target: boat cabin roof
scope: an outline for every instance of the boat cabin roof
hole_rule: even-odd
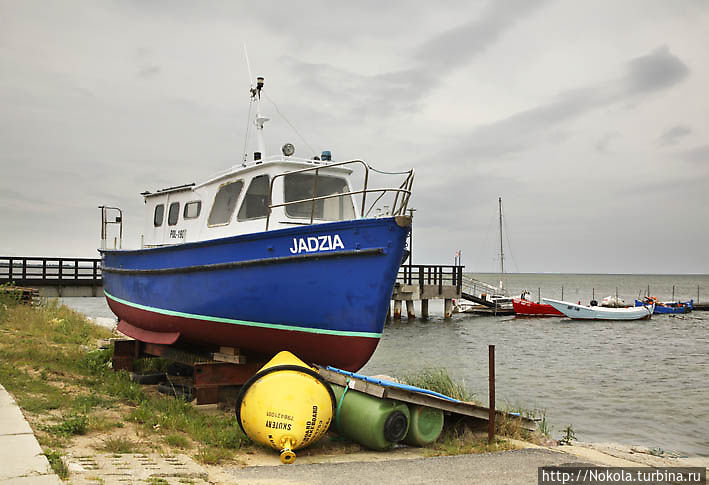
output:
[[[351,174],[352,170],[341,167],[329,167],[334,162],[290,157],[274,156],[265,159],[241,163],[221,172],[219,172],[200,184],[191,183],[160,189],[155,192],[145,191],[139,194],[146,198],[164,195],[170,193],[193,190],[237,175],[246,175],[252,172],[259,172],[269,168],[277,167],[282,168],[284,172],[301,169],[320,165],[323,169],[327,169],[329,173],[338,173],[346,176]]]

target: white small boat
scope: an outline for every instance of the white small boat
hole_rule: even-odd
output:
[[[594,320],[634,320],[650,318],[654,310],[654,303],[650,305],[638,307],[618,308],[612,308],[596,306],[588,306],[550,299],[543,298],[542,301],[550,305],[568,317],[573,319]]]

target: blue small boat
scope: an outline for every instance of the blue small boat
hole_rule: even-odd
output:
[[[249,91],[256,108],[255,122],[258,147],[251,160],[241,162],[199,184],[181,185],[143,194],[145,211],[140,245],[137,249],[108,248],[108,224],[120,224],[122,234],[122,211],[114,221],[107,215],[117,208],[102,207],[102,266],[105,298],[119,320],[118,330],[142,342],[167,345],[180,344],[236,347],[246,354],[270,357],[285,349],[305,360],[355,371],[368,362],[381,337],[397,273],[403,259],[412,219],[406,212],[414,177],[413,170],[396,173],[378,172],[361,160],[334,162],[328,150],[310,158],[295,158],[293,144],[283,144],[282,154],[265,158],[262,132],[265,119],[259,110],[263,78]],[[395,184],[372,187],[373,173],[380,177],[396,178]],[[355,187],[349,176],[356,170],[363,180]]]
[[[656,301],[654,312],[654,314],[682,314],[691,312],[693,309],[693,299],[685,302],[678,301],[670,302],[660,302]],[[635,307],[648,305],[648,300],[657,300],[654,298],[647,298],[643,301],[635,299]]]

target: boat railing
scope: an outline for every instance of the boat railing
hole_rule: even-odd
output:
[[[278,174],[271,179],[270,184],[266,222],[266,230],[269,229],[270,218],[273,208],[282,207],[311,202],[310,225],[315,220],[315,207],[317,201],[335,198],[348,197],[361,194],[362,198],[360,210],[360,218],[367,217],[383,197],[388,194],[393,194],[393,202],[389,212],[390,216],[405,215],[410,197],[414,179],[414,169],[403,172],[386,172],[374,169],[362,160],[352,160],[343,162],[333,163],[322,166],[310,167]],[[320,170],[347,165],[361,165],[364,170],[364,181],[362,190],[353,190],[321,196],[317,196],[318,179],[320,175]],[[275,179],[289,175],[314,171],[312,197],[288,202],[273,204],[273,190]],[[389,176],[406,175],[402,183],[397,187],[391,187],[369,188],[370,171]],[[367,206],[367,194],[379,194],[371,204]]]
[[[98,206],[101,211],[101,249],[108,249],[108,224],[117,224],[119,228],[118,232],[118,236],[114,238],[114,249],[122,249],[123,223],[123,213],[121,209],[117,207],[103,206]]]
[[[418,285],[422,294],[425,285],[439,286],[439,293],[442,293],[444,287],[452,286],[456,287],[456,292],[460,293],[463,283],[463,270],[464,266],[454,265],[402,265],[397,276],[397,282],[408,285]]]

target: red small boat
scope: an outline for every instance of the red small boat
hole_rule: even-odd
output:
[[[517,298],[513,299],[513,305],[516,315],[525,316],[563,316],[563,314],[550,305],[548,304],[537,303],[533,301]]]

